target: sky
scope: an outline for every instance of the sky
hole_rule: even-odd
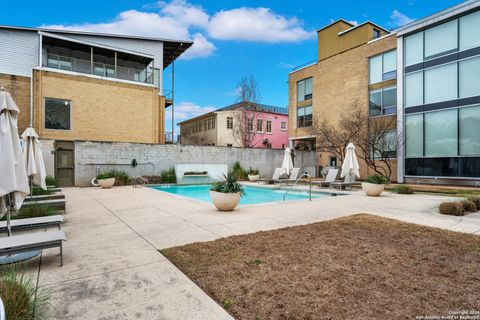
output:
[[[182,40],[194,40],[194,45],[175,62],[175,119],[176,123],[236,102],[236,89],[242,77],[253,75],[257,80],[262,98],[261,103],[284,107],[288,106],[288,74],[293,68],[316,59],[317,53],[316,30],[340,18],[356,24],[369,20],[389,30],[457,4],[459,0],[428,1],[424,0],[359,1],[345,0],[340,1],[242,0],[223,1],[207,0],[169,0],[165,1],[145,0],[118,0],[46,1],[21,0],[4,2],[0,11],[0,24],[30,27],[40,26],[113,33],[140,35]],[[169,67],[164,72],[164,89],[171,89],[171,71]],[[171,131],[171,114],[169,109],[166,116],[166,130]]]

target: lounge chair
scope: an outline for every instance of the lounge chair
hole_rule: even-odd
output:
[[[64,231],[54,231],[52,232],[45,232],[31,233],[0,238],[0,256],[32,251],[60,247],[60,252],[61,266],[63,266],[63,253],[62,242],[67,240]]]
[[[273,182],[276,183],[286,183],[286,184],[290,183],[294,183],[298,178],[300,170],[300,168],[293,168],[288,179],[278,179]]]
[[[275,182],[275,180],[278,180],[282,172],[282,168],[276,168],[271,179],[260,179],[259,178],[258,183],[262,182],[266,184],[271,184]]]
[[[351,190],[354,183],[355,185],[355,175],[346,175],[343,182],[333,182],[330,184],[331,188],[334,188],[339,187],[339,189],[344,189],[346,190],[348,186]]]
[[[324,180],[322,181],[314,182],[313,184],[317,185],[320,187],[329,187],[331,183],[335,182],[336,178],[338,174],[339,169],[329,169],[329,170]]]
[[[64,199],[53,199],[49,200],[44,200],[28,201],[24,202],[23,207],[29,207],[34,206],[43,205],[51,207],[56,210],[61,211],[66,211],[66,200]]]
[[[30,229],[40,229],[52,227],[58,227],[59,230],[62,222],[63,224],[64,219],[62,215],[50,215],[52,216],[38,217],[34,218],[16,219],[11,220],[10,226],[12,231],[16,231]],[[0,232],[7,232],[7,221],[0,221]]]

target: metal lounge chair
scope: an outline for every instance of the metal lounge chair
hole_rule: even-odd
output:
[[[54,231],[52,232],[45,232],[31,233],[0,238],[0,256],[13,254],[37,250],[60,247],[60,252],[61,266],[63,266],[63,253],[62,242],[67,240],[64,231]]]
[[[285,184],[294,183],[297,179],[299,175],[300,169],[301,168],[293,168],[288,179],[278,179],[273,182],[276,183],[287,183]]]
[[[329,169],[329,170],[324,180],[322,181],[314,182],[314,184],[319,186],[320,187],[329,187],[331,183],[335,182],[336,178],[338,174],[339,169]]]
[[[330,184],[331,188],[334,188],[339,187],[339,189],[344,189],[346,190],[348,186],[351,190],[354,183],[355,185],[355,175],[346,175],[343,182],[333,182]]]
[[[58,227],[59,230],[62,222],[63,223],[64,219],[62,215],[52,215],[50,216],[21,219],[13,219],[10,224],[12,231],[16,231],[30,229],[40,229],[52,227]],[[7,232],[7,221],[0,221],[0,232]]]
[[[276,168],[271,179],[260,179],[259,178],[258,183],[262,182],[266,184],[271,184],[275,182],[275,180],[278,180],[282,172],[282,169],[280,168]]]

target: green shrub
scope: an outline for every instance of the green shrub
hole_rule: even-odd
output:
[[[410,186],[406,185],[400,185],[396,187],[395,186],[394,190],[396,193],[401,194],[414,194],[414,193],[413,189]]]
[[[228,173],[228,174],[223,176],[223,179],[212,184],[211,190],[214,191],[222,193],[240,193],[241,196],[243,196],[245,192],[244,193],[244,188],[242,184],[238,183],[236,176],[232,173]]]
[[[469,200],[463,200],[462,203],[463,209],[464,207],[465,212],[469,213],[476,212],[477,210],[477,208],[474,202]]]
[[[439,207],[439,211],[441,214],[457,216],[462,216],[466,214],[462,202],[443,202],[445,203],[441,203]]]
[[[0,297],[2,298],[4,305],[7,319],[24,320],[31,320],[35,319],[39,320],[48,318],[48,302],[49,298],[48,294],[40,289],[37,289],[36,281],[31,277],[23,273],[19,272],[13,267],[3,272],[0,281]]]
[[[130,183],[130,179],[131,179],[127,173],[123,171],[114,170],[110,170],[110,171],[103,172],[97,175],[97,179],[104,179],[115,178],[115,185],[127,185]]]
[[[376,173],[369,176],[365,179],[365,182],[375,184],[386,184],[388,183],[388,179],[384,176],[380,174]]]
[[[258,169],[254,169],[250,168],[248,171],[248,175],[259,175],[259,171]]]
[[[57,187],[58,185],[57,181],[54,177],[47,175],[45,179],[45,182],[47,186],[53,186]]]
[[[110,174],[109,172],[104,172],[99,174],[98,174],[96,178],[99,180],[113,178]]]
[[[32,190],[32,194],[33,196],[40,195],[50,195],[54,193],[52,190],[48,190],[41,189],[41,188],[37,186],[33,186]]]
[[[160,172],[161,182],[164,183],[175,183],[177,182],[176,178],[176,174],[174,166],[169,169]]]
[[[48,216],[53,215],[57,213],[55,209],[52,207],[46,204],[38,204],[34,205],[22,206],[20,210],[19,210],[17,214],[12,215],[12,219],[18,219],[31,218]],[[6,216],[5,216],[0,220],[6,220]]]
[[[247,180],[248,178],[248,174],[246,170],[241,166],[240,162],[236,161],[233,166],[232,170],[232,174],[236,177],[237,180]]]
[[[478,211],[479,209],[480,211],[480,197],[473,196],[466,199],[474,203]]]

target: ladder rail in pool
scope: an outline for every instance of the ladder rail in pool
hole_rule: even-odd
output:
[[[285,201],[288,194],[293,188],[293,186],[294,186],[298,185],[298,181],[303,177],[305,177],[309,178],[309,201],[313,200],[312,199],[312,185],[311,176],[306,172],[302,174],[301,174],[290,187],[290,189],[286,191],[284,195],[283,196],[283,201]]]

